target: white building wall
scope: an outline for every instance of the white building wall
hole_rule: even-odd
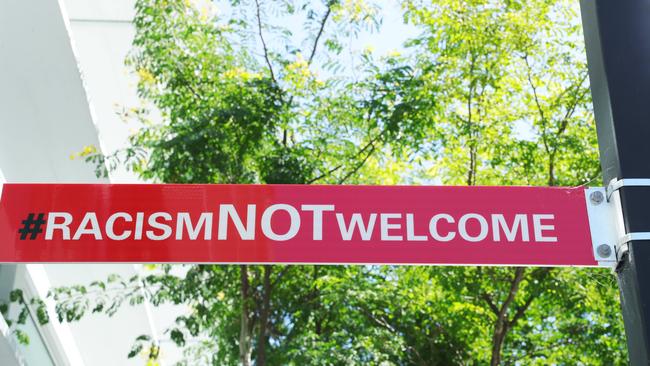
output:
[[[0,166],[7,180],[17,182],[97,182],[92,167],[79,160],[71,160],[68,156],[91,144],[98,145],[97,132],[94,126],[62,13],[57,2],[50,0],[2,0],[0,4]]]
[[[127,146],[127,138],[139,125],[134,121],[124,121],[119,115],[120,111],[141,105],[136,93],[137,77],[125,64],[126,56],[130,50],[135,31],[132,22],[134,14],[134,0],[64,0],[76,53],[86,86],[86,90],[94,110],[95,122],[97,126],[101,143],[105,153],[112,153]],[[111,181],[118,183],[134,183],[139,182],[138,178],[120,166],[116,171],[111,172]]]
[[[90,145],[109,153],[123,146],[132,127],[121,122],[115,112],[122,107],[137,106],[139,102],[135,93],[135,79],[128,72],[122,61],[130,47],[134,31],[130,22],[133,12],[133,1],[31,0],[2,0],[0,4],[0,170],[7,182],[73,182],[100,183],[108,180],[96,178],[93,165],[69,157]],[[67,353],[67,357],[57,358],[58,363],[80,365],[143,365],[143,357],[127,361],[126,356],[135,337],[141,334],[159,335],[154,322],[160,319],[166,323],[159,326],[162,330],[174,316],[173,307],[151,313],[145,306],[133,307],[126,306],[112,318],[101,315],[87,316],[79,322],[48,331],[55,337],[69,337],[61,342],[46,342],[53,351]],[[96,279],[104,279],[112,272],[128,277],[137,273],[140,266],[109,264],[76,265],[47,264],[39,265],[21,266],[21,278],[39,293],[44,287],[87,283]],[[6,336],[0,336],[0,365],[13,365],[17,360],[11,359]],[[112,177],[115,182],[136,182],[135,176],[124,171],[118,171]],[[179,355],[171,349],[164,352],[163,364],[171,364]]]

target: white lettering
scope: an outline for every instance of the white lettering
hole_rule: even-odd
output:
[[[391,213],[381,213],[380,216],[380,221],[381,241],[400,241],[404,238],[400,235],[389,235],[388,231],[392,229],[400,229],[402,224],[397,224],[395,223],[391,224],[387,221],[390,219],[399,219],[403,216],[401,214]]]
[[[74,235],[72,240],[79,240],[82,235],[93,235],[95,238],[95,240],[102,240],[102,236],[99,224],[95,212],[87,212],[81,222]]]
[[[552,225],[543,225],[541,221],[544,220],[554,220],[554,214],[534,214],[533,217],[534,234],[536,242],[557,242],[557,237],[550,236],[544,237],[543,235],[543,231],[550,230],[554,230],[556,226]]]
[[[414,224],[414,216],[411,212],[406,215],[407,241],[426,241],[428,236],[424,235],[415,235]]]
[[[172,217],[169,213],[163,212],[155,212],[149,216],[148,220],[148,224],[154,229],[158,229],[162,230],[162,234],[158,235],[152,230],[146,230],[146,237],[151,240],[164,240],[170,237],[172,233],[171,227],[167,224],[156,221],[159,217],[166,221],[171,221]]]
[[[137,212],[136,215],[135,232],[134,239],[136,240],[140,240],[142,239],[143,229],[144,213],[142,212]]]
[[[356,227],[359,227],[359,230],[362,240],[367,241],[371,240],[372,233],[376,219],[377,214],[371,213],[367,227],[363,222],[361,214],[357,213],[352,214],[349,226],[346,226],[343,214],[337,212],[336,216],[340,231],[343,240],[348,241],[352,240],[352,237]]]
[[[447,214],[437,214],[432,217],[429,223],[429,230],[432,237],[437,241],[445,242],[450,241],[454,239],[457,233],[450,231],[447,235],[443,236],[440,235],[437,229],[437,223],[440,219],[444,219],[449,223],[454,223],[455,221],[453,217]]]
[[[53,236],[54,230],[61,230],[62,234],[63,240],[70,240],[70,230],[69,225],[72,223],[73,219],[71,214],[66,212],[49,212],[47,216],[47,226],[46,231],[45,240],[52,240]],[[64,222],[56,223],[57,218],[62,218]]]
[[[124,240],[128,238],[131,234],[131,230],[126,230],[120,235],[116,235],[114,231],[114,225],[115,221],[119,218],[123,218],[127,222],[132,222],[132,216],[127,213],[123,212],[117,212],[109,217],[106,223],[106,235],[109,239],[114,240]]]
[[[472,242],[477,242],[483,240],[487,237],[488,233],[488,224],[486,219],[482,216],[478,214],[473,213],[469,213],[462,216],[459,221],[459,227],[458,227],[460,235],[463,239]],[[480,225],[480,233],[476,236],[471,236],[467,231],[467,223],[469,219],[474,219],[478,221]]]
[[[291,239],[297,234],[300,227],[300,216],[297,210],[293,206],[286,204],[276,204],[268,207],[263,214],[261,220],[262,231],[267,238],[277,241],[285,241]],[[271,220],[273,213],[279,210],[283,210],[290,214],[290,225],[289,229],[286,233],[281,235],[274,232],[271,226]]]
[[[180,212],[182,213],[178,213],[177,218],[176,234],[175,236],[176,240],[183,240],[183,227],[187,227],[188,235],[190,240],[196,240],[200,231],[205,224],[203,240],[211,240],[213,214],[210,212],[205,212],[201,213],[198,221],[195,228],[192,224],[191,218],[189,213],[185,212]]]
[[[228,217],[230,216],[241,239],[244,240],[255,240],[255,226],[256,204],[249,204],[247,207],[247,212],[246,226],[245,228],[233,204],[221,204],[219,214],[218,240],[227,240],[228,226]]]
[[[322,230],[323,212],[328,211],[333,211],[336,207],[333,205],[302,205],[301,208],[304,211],[313,211],[313,240],[322,240]]]
[[[512,227],[508,228],[504,215],[500,214],[493,214],[492,218],[493,240],[498,242],[501,238],[500,237],[500,229],[502,229],[506,237],[507,241],[512,242],[516,240],[517,231],[521,229],[522,239],[524,241],[529,241],[529,235],[528,226],[527,215],[523,214],[516,214],[513,221]]]

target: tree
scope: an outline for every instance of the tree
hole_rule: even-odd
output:
[[[436,95],[440,110],[435,128],[427,135],[433,138],[427,145],[435,146],[430,153],[437,161],[432,170],[445,184],[498,185],[507,184],[576,186],[594,181],[599,175],[593,120],[587,82],[587,74],[576,4],[561,1],[499,2],[478,0],[469,2],[441,1],[425,6],[415,1],[406,1],[407,17],[428,30],[412,42],[419,50],[419,68],[431,70],[428,79],[431,88],[439,91]],[[462,268],[454,271],[443,270],[440,274],[450,291],[463,293],[472,305],[471,310],[491,333],[481,335],[480,339],[491,339],[491,351],[483,360],[493,365],[518,361],[525,357],[571,363],[578,358],[577,354],[547,343],[540,346],[538,333],[549,333],[544,336],[578,344],[576,331],[563,335],[551,328],[534,329],[557,318],[544,316],[573,308],[573,315],[562,318],[576,327],[585,318],[600,316],[609,319],[603,332],[607,338],[621,339],[623,333],[617,307],[610,311],[593,307],[575,308],[576,298],[588,303],[601,296],[615,303],[616,295],[613,279],[607,275],[608,293],[597,287],[587,291],[580,285],[564,282],[568,279],[586,284],[593,282],[588,272],[545,268],[531,269]],[[626,351],[620,342],[609,362],[622,362]],[[579,353],[586,364],[602,359],[602,355]],[[459,290],[459,282],[467,286]],[[507,343],[508,335],[515,343]],[[536,349],[526,353],[521,349]]]
[[[89,153],[84,156],[100,169],[125,164],[150,181],[172,183],[367,183],[371,184],[435,182],[472,185],[580,185],[594,180],[599,175],[596,145],[576,3],[565,1],[516,1],[476,0],[404,1],[404,19],[418,27],[422,34],[407,42],[406,53],[375,57],[370,51],[355,55],[360,63],[357,74],[346,72],[342,57],[347,41],[362,29],[380,26],[379,7],[361,0],[346,1],[266,3],[259,0],[234,2],[232,16],[222,18],[179,0],[139,0],[136,8],[134,49],[128,61],[140,78],[138,90],[143,99],[161,111],[163,124],[151,123],[145,107],[126,111],[125,118],[136,118],[146,126],[131,138],[131,147],[108,157]],[[422,365],[473,364],[622,363],[626,356],[614,277],[601,270],[526,268],[355,266],[226,266],[208,265],[177,267],[162,265],[141,276],[124,279],[115,276],[89,285],[52,289],[60,320],[76,321],[88,313],[114,314],[124,303],[187,304],[193,311],[180,316],[167,332],[172,340],[186,349],[187,364],[417,364]],[[299,40],[280,23],[283,17],[305,17],[309,37]],[[138,338],[129,357],[146,350],[154,361],[159,349],[147,334]]]
[[[127,164],[146,179],[169,183],[343,183],[364,181],[364,176],[376,176],[383,163],[365,164],[380,152],[399,127],[395,112],[389,105],[400,96],[393,86],[413,78],[405,67],[387,64],[384,74],[356,80],[334,76],[322,81],[310,67],[316,61],[319,48],[326,52],[323,58],[343,51],[337,38],[356,31],[362,26],[374,26],[374,8],[366,4],[327,2],[313,9],[308,2],[299,5],[288,3],[275,10],[257,1],[244,4],[249,11],[234,19],[221,19],[204,15],[190,4],[180,1],[158,2],[142,1],[137,4],[135,48],[129,60],[140,76],[139,93],[161,111],[166,123],[153,125],[146,120],[146,110],[132,110],[130,116],[140,119],[146,127],[132,137],[131,148],[111,156],[89,155],[88,159],[99,165]],[[185,345],[185,338],[208,334],[214,342],[207,345],[216,363],[264,364],[270,359],[283,359],[274,344],[280,339],[302,341],[291,321],[315,321],[298,317],[297,310],[291,313],[283,309],[299,309],[317,289],[301,286],[328,274],[348,271],[340,268],[321,269],[242,265],[237,267],[193,266],[182,278],[172,275],[169,268],[142,279],[115,280],[117,294],[108,301],[103,296],[107,283],[97,282],[90,287],[102,295],[91,300],[65,288],[54,291],[63,319],[74,320],[87,310],[113,313],[125,298],[136,304],[144,301],[140,288],[155,305],[162,302],[189,303],[195,311],[178,319],[178,326],[169,331],[176,344]],[[304,14],[315,33],[309,37],[304,51],[288,43],[284,55],[271,47],[268,38],[274,34],[264,22],[265,13],[272,10],[284,14]],[[337,356],[361,362],[372,354],[361,349],[345,349],[356,333],[339,338]],[[261,58],[251,57],[247,49],[236,45],[252,43],[261,48]],[[320,356],[331,353],[332,340],[318,339],[325,344]],[[149,338],[145,336],[136,343],[134,355]],[[337,29],[331,34],[324,28],[331,23]],[[336,62],[326,61],[331,68],[340,67]],[[279,30],[280,35],[287,36],[287,30]],[[252,30],[256,40],[249,39]]]

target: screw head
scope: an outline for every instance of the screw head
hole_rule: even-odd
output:
[[[612,252],[612,250],[610,246],[606,244],[602,244],[597,247],[597,254],[602,258],[608,258],[611,256]]]
[[[595,191],[591,193],[589,197],[591,203],[595,205],[597,205],[601,204],[604,200],[604,196],[602,192],[600,191]]]

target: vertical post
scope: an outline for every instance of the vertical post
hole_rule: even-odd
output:
[[[650,178],[650,0],[581,0],[581,9],[596,122],[602,170],[605,186],[614,178]],[[650,241],[634,241],[629,243],[629,250],[618,265],[617,272],[630,361],[630,365],[650,365]],[[650,232],[650,187],[623,187],[620,193],[626,232]]]

